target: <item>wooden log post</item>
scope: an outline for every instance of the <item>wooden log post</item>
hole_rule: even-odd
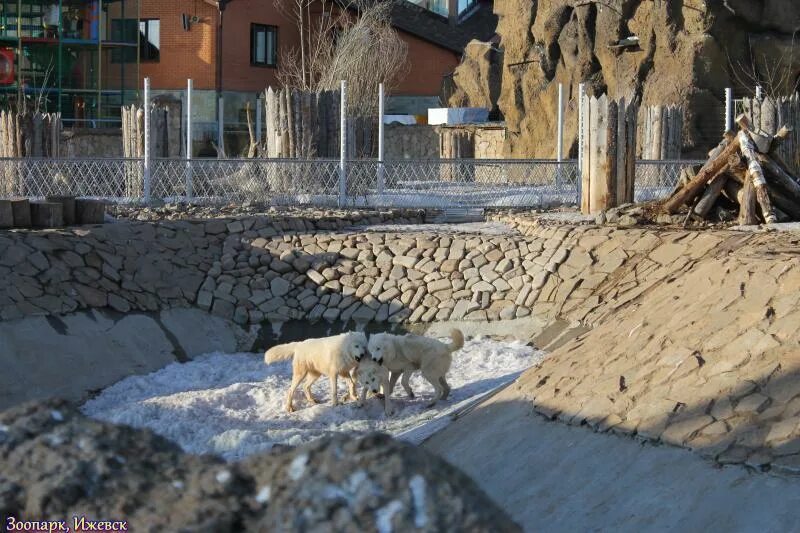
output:
[[[723,193],[726,198],[732,203],[736,205],[740,205],[743,187],[743,182],[741,183],[733,179],[727,179],[723,188]]]
[[[597,155],[605,158],[605,162],[601,161],[601,165],[598,169],[599,173],[593,183],[592,191],[595,202],[593,202],[594,213],[606,210],[617,205],[616,185],[617,175],[618,133],[619,114],[617,102],[609,99],[606,107],[605,144],[605,153]]]
[[[287,157],[293,158],[296,157],[295,127],[294,122],[292,91],[287,88],[284,91],[286,122],[288,133]]]
[[[592,126],[593,122],[591,112],[590,98],[586,95],[582,94],[579,104],[584,113],[584,118],[582,126],[582,135],[579,136],[579,142],[583,141],[580,150],[583,155],[581,166],[578,170],[580,174],[580,191],[581,189],[580,208],[582,213],[587,214],[591,213],[590,200],[591,172],[592,164],[592,158],[590,138],[592,134]]]
[[[756,211],[756,201],[754,184],[752,179],[748,172],[742,191],[742,197],[740,203],[739,225],[758,225],[758,219]]]
[[[617,205],[634,202],[635,198],[636,152],[638,125],[638,106],[621,99],[620,104],[618,130],[618,137],[617,192]]]
[[[0,228],[10,228],[14,226],[13,212],[11,200],[0,200]]]
[[[632,202],[634,193],[637,123],[638,107],[623,100],[618,101],[610,100],[605,94],[598,98],[588,96],[582,105],[589,110],[584,121],[584,141],[581,174],[581,209],[584,214],[594,214],[622,204]]]
[[[590,131],[589,148],[588,152],[590,155],[588,159],[590,163],[589,174],[589,188],[582,193],[588,194],[588,204],[589,208],[586,214],[593,214],[608,208],[609,199],[608,192],[606,188],[608,181],[606,175],[608,171],[607,167],[608,161],[607,157],[608,139],[608,100],[606,95],[602,95],[599,99],[592,97],[590,101],[590,116],[591,124]]]
[[[727,171],[730,157],[739,151],[740,143],[740,137],[736,136],[729,140],[726,146],[714,157],[709,160],[691,181],[664,202],[663,207],[664,211],[669,214],[675,214],[682,206],[691,202],[702,192],[707,183],[713,179],[718,175]]]
[[[31,227],[31,214],[30,201],[27,199],[12,199],[11,202],[12,207],[13,223],[14,227]]]
[[[695,218],[705,219],[718,199],[728,179],[727,174],[720,174],[712,180],[695,206],[693,211]]]
[[[76,222],[79,224],[103,224],[105,220],[106,204],[102,200],[84,199],[77,199],[75,203],[75,208]]]
[[[30,207],[32,226],[38,228],[55,228],[64,226],[63,211],[63,207],[61,203],[49,202],[31,202]]]
[[[760,164],[758,158],[754,144],[746,129],[742,129],[739,133],[738,137],[741,151],[743,156],[748,162],[748,167],[755,189],[757,202],[761,208],[764,219],[767,224],[778,222],[770,200],[767,188],[767,182]]]
[[[72,225],[76,223],[76,200],[74,196],[50,196],[46,198],[46,202],[51,203],[59,203],[62,205],[63,221],[64,225]]]

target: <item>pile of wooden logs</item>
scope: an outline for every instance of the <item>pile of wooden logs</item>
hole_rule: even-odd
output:
[[[102,200],[86,199],[78,199],[68,196],[60,196],[58,197],[49,197],[44,200],[31,201],[25,198],[0,200],[0,229],[17,228],[55,228],[78,224],[103,224],[105,220],[106,204]]]
[[[762,131],[753,131],[749,119],[744,115],[737,117],[738,133],[729,132],[718,146],[709,153],[709,160],[692,176],[686,176],[662,205],[664,211],[669,214],[675,214],[685,206],[689,209],[686,220],[729,220],[738,214],[739,223],[745,225],[791,221],[800,221],[800,179],[788,170],[789,166],[784,162],[778,152],[782,142],[792,133],[791,128],[785,126],[774,136],[765,135]]]

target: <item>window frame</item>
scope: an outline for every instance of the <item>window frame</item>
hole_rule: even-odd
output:
[[[159,28],[158,34],[159,38],[157,50],[158,50],[158,58],[144,58],[142,54],[145,48],[139,45],[139,63],[160,63],[160,58],[161,44],[160,37],[161,31],[160,24],[161,18],[139,18],[139,26],[137,29],[137,37],[140,38],[144,35],[144,42],[149,44],[150,22],[157,21]],[[142,22],[144,24],[145,31],[142,35],[141,26]]]
[[[259,23],[251,23],[250,40],[250,66],[261,68],[277,68],[278,64],[278,48],[279,30],[279,26]],[[262,30],[265,32],[265,62],[256,62],[256,34]],[[274,55],[273,62],[270,64],[270,59],[267,55],[267,37],[271,31],[274,35]]]

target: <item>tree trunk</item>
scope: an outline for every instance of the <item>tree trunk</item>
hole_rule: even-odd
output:
[[[756,190],[756,198],[761,208],[764,219],[766,223],[771,224],[777,221],[767,190],[767,183],[752,140],[746,130],[741,130],[738,136],[740,147],[742,154],[749,164],[748,166],[753,184]]]
[[[754,225],[758,224],[758,220],[756,212],[756,206],[755,189],[749,171],[742,192],[742,198],[740,204],[739,224],[744,225]]]
[[[710,182],[694,209],[694,214],[701,219],[705,219],[719,197],[728,179],[727,174],[720,174]]]

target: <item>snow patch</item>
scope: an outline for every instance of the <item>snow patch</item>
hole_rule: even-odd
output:
[[[419,475],[414,475],[409,482],[409,487],[411,491],[412,495],[415,513],[415,527],[420,528],[424,528],[427,524],[428,520],[426,506],[426,483],[424,478]]]
[[[308,454],[302,454],[295,457],[290,464],[288,475],[294,481],[299,480],[303,475],[305,471],[308,459]]]
[[[410,225],[396,224],[384,224],[368,226],[355,226],[345,229],[355,232],[365,232],[370,233],[374,232],[407,233],[455,234],[477,234],[495,236],[520,234],[517,230],[507,224],[500,222],[470,222],[466,223],[415,224]]]
[[[230,481],[232,476],[230,471],[228,470],[222,470],[216,474],[216,478],[217,482],[221,484],[225,484],[229,482]]]
[[[255,497],[256,502],[262,504],[268,503],[271,497],[271,486],[268,485],[261,488],[258,492]]]
[[[397,500],[392,500],[389,504],[377,510],[376,515],[376,526],[379,533],[392,533],[393,531],[392,520],[395,514],[403,510],[403,503]]]
[[[521,342],[502,342],[484,338],[467,340],[464,348],[456,353],[448,377],[452,389],[449,399],[428,410],[426,406],[433,394],[433,389],[418,373],[410,380],[417,397],[409,400],[400,386],[396,387],[393,398],[396,415],[385,417],[382,404],[377,398],[369,398],[362,409],[352,402],[331,407],[328,380],[320,379],[311,390],[321,404],[310,406],[299,390],[295,398],[296,413],[285,413],[285,395],[291,381],[291,361],[265,365],[262,355],[246,353],[232,354],[214,353],[201,356],[187,363],[175,363],[148,375],[131,376],[108,388],[82,406],[82,411],[91,417],[114,423],[149,429],[177,443],[187,452],[199,454],[212,453],[232,461],[271,449],[274,444],[299,445],[336,432],[352,434],[381,431],[416,443],[448,423],[454,414],[469,406],[482,396],[513,380],[524,370],[542,361],[544,354]],[[345,397],[346,384],[340,379],[339,398]]]

